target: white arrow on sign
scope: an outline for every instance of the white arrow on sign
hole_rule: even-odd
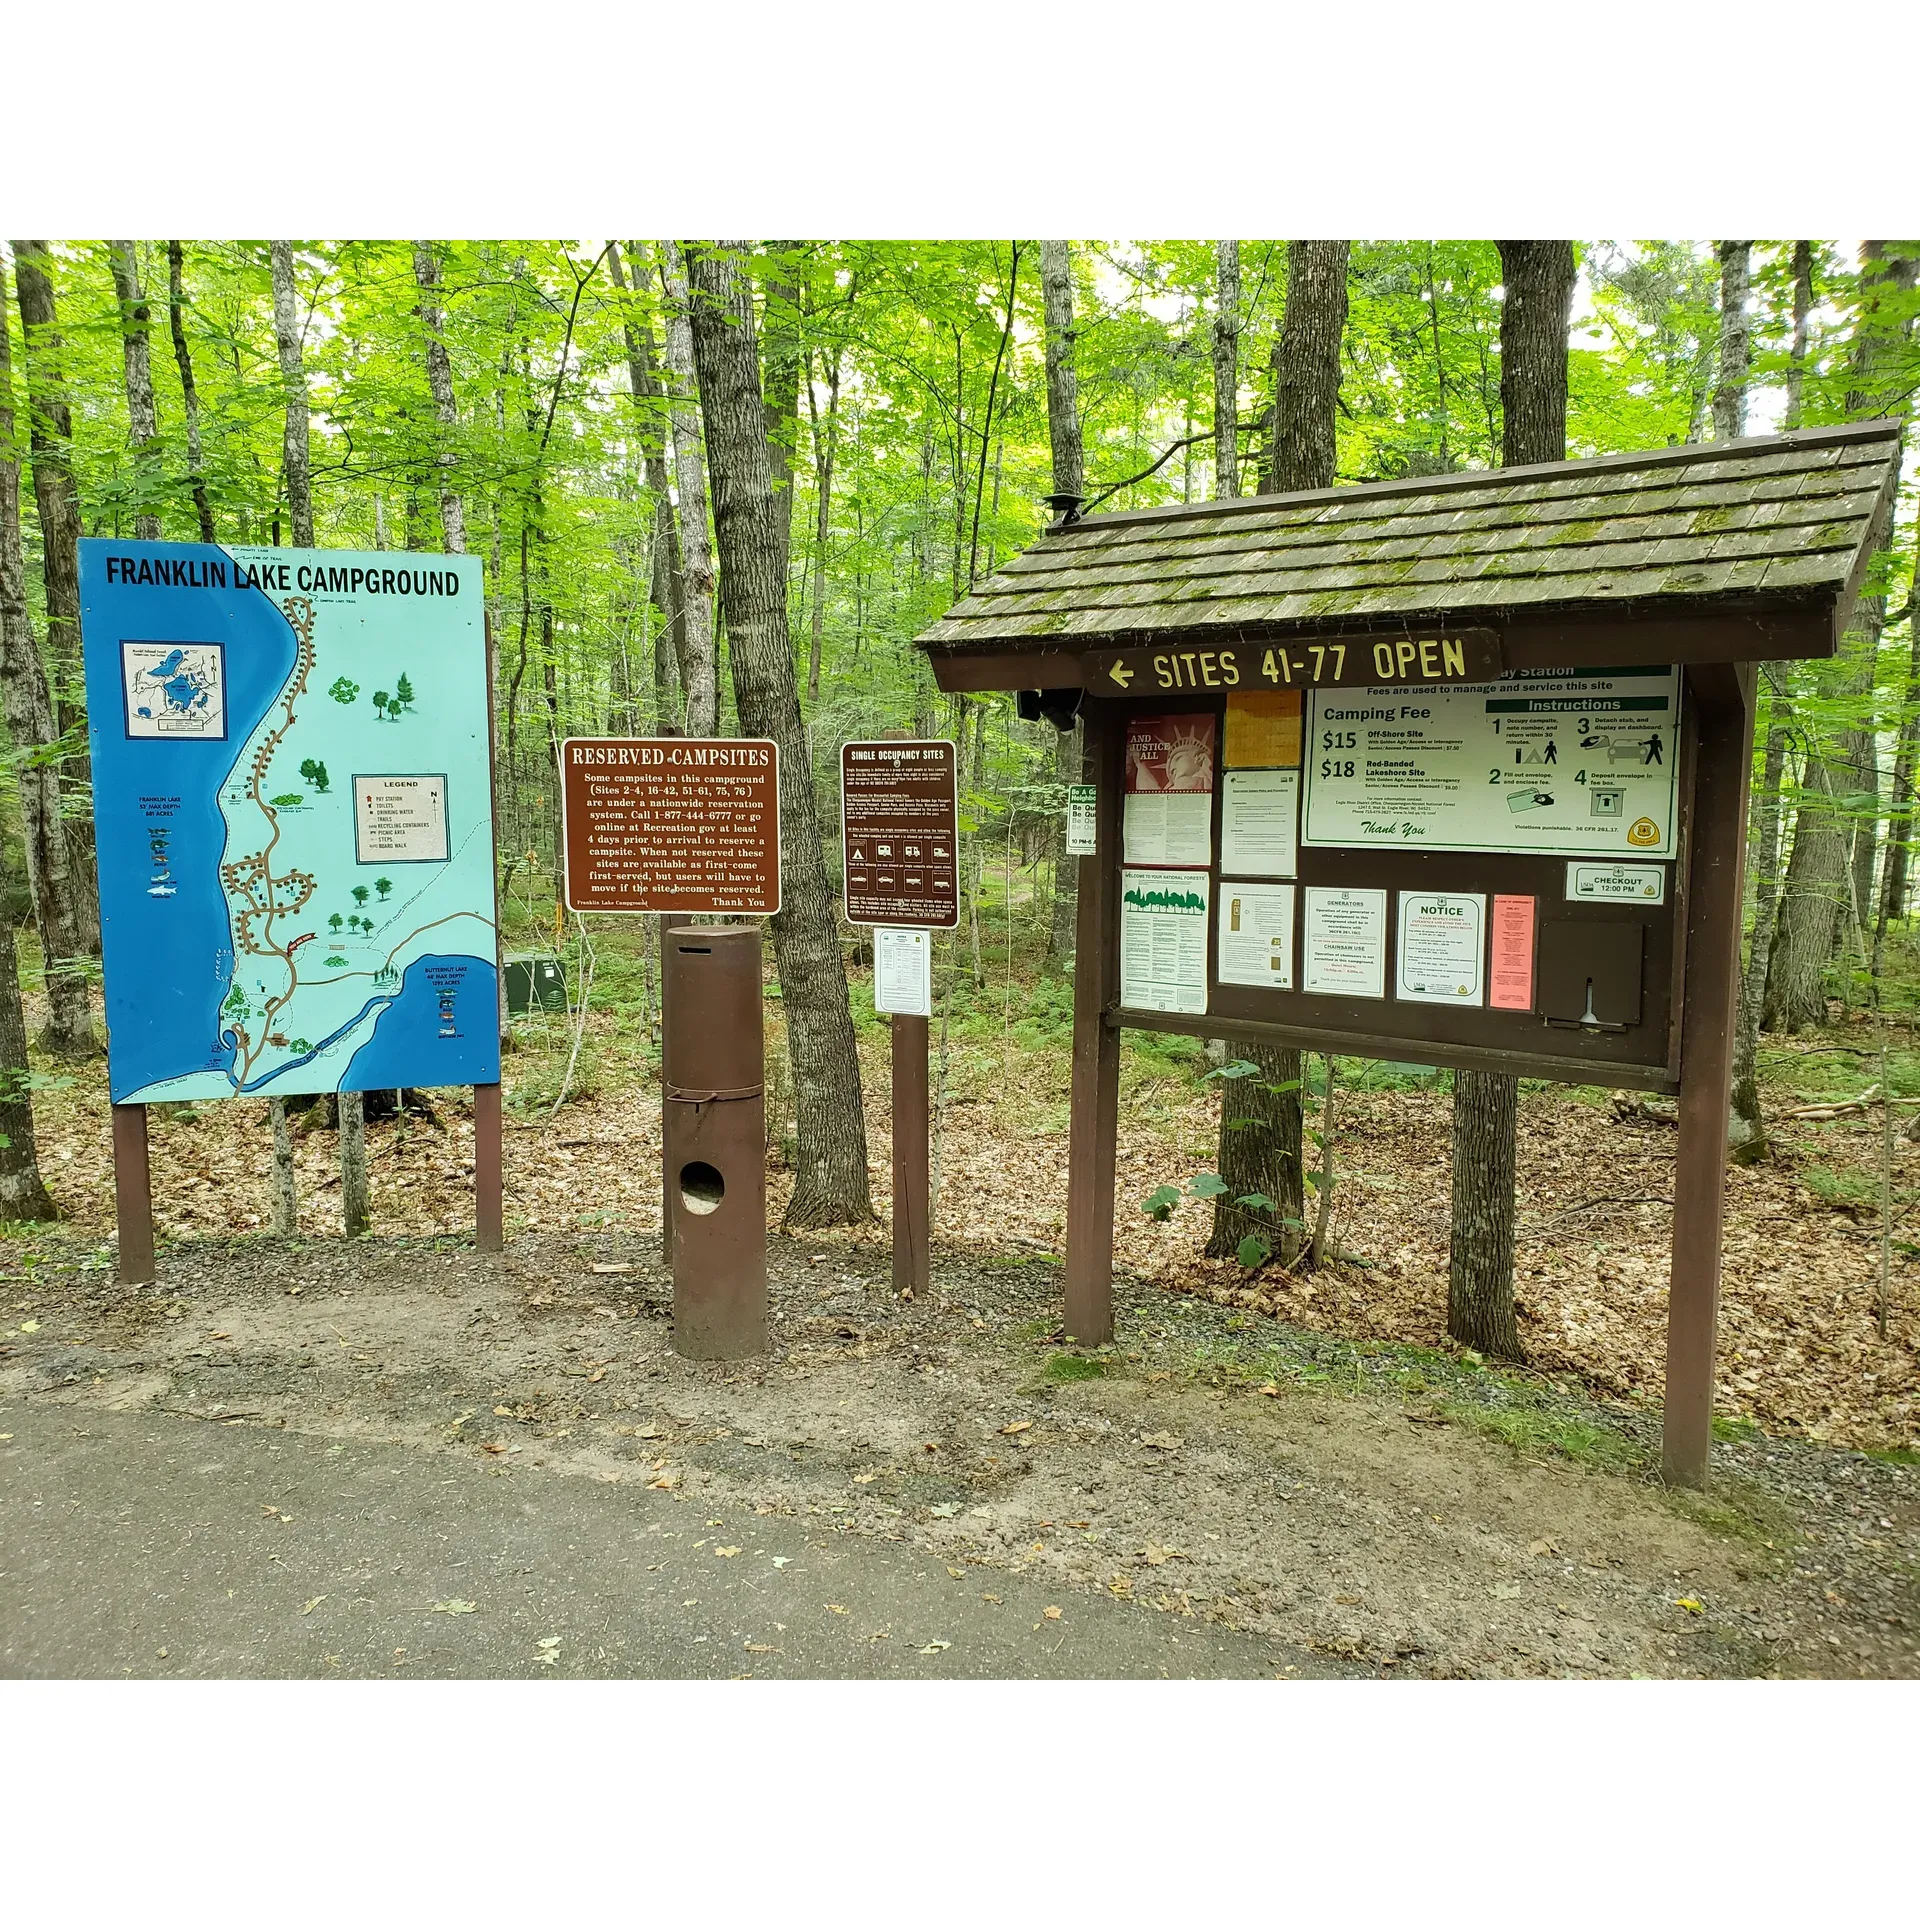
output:
[[[1116,660],[1109,668],[1110,677],[1124,689],[1134,676],[1134,671],[1121,661]]]

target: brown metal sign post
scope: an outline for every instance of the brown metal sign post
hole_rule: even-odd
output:
[[[930,1290],[929,1046],[930,1002],[912,993],[891,1008],[882,1005],[883,945],[893,930],[951,930],[959,925],[957,747],[953,741],[897,738],[845,743],[841,756],[845,909],[849,923],[875,929],[876,1009],[889,1012],[893,1111],[893,1281],[896,1292],[922,1299]],[[931,938],[918,944],[894,941],[906,966],[925,966],[930,987]]]
[[[766,1350],[768,1335],[766,1248],[763,996],[759,929],[689,925],[682,915],[775,915],[781,900],[778,746],[772,741],[665,737],[646,739],[567,739],[560,750],[568,906],[577,911],[661,914],[662,1024],[663,1254],[674,1272],[674,1349],[689,1358],[735,1359]]]
[[[1119,1045],[1124,1026],[1664,1092],[1678,1097],[1664,1454],[1667,1477],[1700,1486],[1708,1469],[1755,662],[1834,656],[1898,489],[1900,427],[1873,422],[1765,439],[1088,518],[1055,526],[920,639],[945,691],[1079,689],[1098,850],[1080,866],[1065,1302],[1066,1330],[1083,1344],[1110,1340]]]

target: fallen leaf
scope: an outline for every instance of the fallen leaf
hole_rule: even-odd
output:
[[[737,1545],[728,1545],[726,1546],[716,1546],[713,1551],[716,1557],[735,1557],[743,1550]]]
[[[823,1603],[825,1610],[838,1615],[846,1615],[849,1611],[846,1606],[833,1603]]]
[[[1031,1420],[1019,1420],[1003,1426],[999,1431],[1003,1435],[1009,1436],[1016,1435],[1029,1429],[1033,1424]]]
[[[783,1568],[791,1563],[791,1557],[783,1556],[773,1556],[771,1563],[776,1569]]]
[[[777,1650],[774,1646],[749,1643],[745,1643],[745,1650],[752,1654],[768,1654]]]
[[[322,1595],[312,1598],[302,1609],[302,1616],[309,1615],[329,1596]]]
[[[1155,1450],[1172,1451],[1181,1449],[1184,1443],[1179,1437],[1166,1430],[1162,1430],[1154,1433],[1144,1433],[1140,1435],[1140,1443]]]
[[[649,1424],[631,1429],[632,1437],[644,1440],[656,1440],[667,1437],[665,1430],[655,1423]]]
[[[649,1487],[653,1489],[670,1490],[677,1486],[679,1477],[677,1473],[663,1472],[655,1475],[648,1483]]]
[[[1555,1554],[1557,1550],[1557,1544],[1551,1539],[1543,1538],[1532,1541],[1529,1546],[1529,1552],[1536,1557]]]
[[[934,1640],[918,1649],[921,1655],[936,1655],[950,1648],[952,1642],[941,1640]]]
[[[1108,1591],[1116,1597],[1127,1598],[1132,1596],[1133,1589],[1131,1579],[1125,1576],[1118,1576],[1109,1583]]]
[[[969,1510],[972,1517],[985,1518],[991,1518],[991,1508],[987,1506],[976,1506]]]
[[[869,1484],[876,1480],[878,1476],[873,1472],[866,1472],[853,1476],[854,1482],[858,1484]]]
[[[1675,1605],[1693,1615],[1698,1615],[1704,1612],[1704,1604],[1697,1596],[1687,1595],[1676,1598]]]
[[[964,1570],[958,1567],[950,1566],[947,1569],[950,1576],[957,1579],[964,1578]]]
[[[1261,1384],[1258,1389],[1258,1393],[1271,1397],[1278,1397],[1282,1391],[1276,1382],[1270,1380]]]
[[[929,1509],[931,1516],[944,1519],[956,1517],[960,1511],[960,1505],[956,1502],[946,1502],[932,1505]]]
[[[452,1615],[460,1615],[471,1614],[477,1611],[477,1603],[461,1599],[451,1599],[433,1604],[432,1611]]]
[[[561,1637],[555,1636],[539,1640],[539,1650],[533,1657],[536,1663],[550,1666],[558,1662]]]
[[[596,1275],[617,1275],[633,1271],[631,1263],[625,1262],[592,1263],[589,1270]]]
[[[1142,1556],[1146,1563],[1152,1566],[1161,1566],[1174,1559],[1181,1559],[1190,1557],[1180,1548],[1149,1543]]]
[[[20,1322],[19,1331],[24,1334],[31,1334],[40,1330],[40,1323],[36,1320]]]
[[[999,1605],[1003,1603],[1000,1595],[989,1593],[982,1593],[980,1597],[984,1603]]]
[[[1047,1606],[1043,1611],[1043,1618],[1050,1620],[1058,1620],[1062,1618],[1062,1609],[1058,1606]]]

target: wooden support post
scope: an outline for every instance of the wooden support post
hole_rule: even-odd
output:
[[[923,1016],[890,1015],[893,1123],[893,1283],[895,1290],[923,1300],[930,1292],[929,1151],[929,1020]]]
[[[156,1277],[148,1147],[148,1118],[145,1104],[114,1104],[111,1110],[120,1279],[127,1284],[150,1284]]]
[[[1708,1478],[1725,1192],[1732,1049],[1735,1025],[1746,819],[1753,736],[1752,668],[1695,670],[1687,678],[1698,729],[1685,902],[1687,924],[1665,1392],[1663,1472],[1671,1482],[1704,1488]]]
[[[1078,1345],[1094,1348],[1112,1341],[1111,1293],[1120,1034],[1104,1017],[1118,986],[1118,902],[1123,729],[1107,703],[1089,699],[1083,706],[1084,738],[1083,779],[1096,787],[1096,852],[1079,863],[1076,938],[1067,1243],[1064,1313],[1065,1332]]]
[[[667,1144],[668,1108],[665,1068],[666,1042],[670,1017],[667,954],[667,936],[673,929],[693,923],[693,916],[684,914],[663,914],[658,916],[657,931],[660,958],[659,997],[661,1044],[661,1139],[660,1162],[661,1188],[661,1265],[671,1269],[674,1256],[674,1196]],[[667,734],[676,733],[677,729],[666,729]]]
[[[504,1250],[503,1203],[503,1130],[501,1085],[497,1082],[473,1087],[474,1115],[475,1221],[477,1251],[490,1254]]]

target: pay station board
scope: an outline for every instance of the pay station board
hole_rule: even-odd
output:
[[[1126,704],[1119,889],[1120,1008],[1140,1024],[1274,1027],[1283,1040],[1390,1057],[1663,1086],[1673,1077],[1683,914],[1677,897],[1689,783],[1680,668],[1515,671],[1472,684],[1227,688],[1219,694]]]

